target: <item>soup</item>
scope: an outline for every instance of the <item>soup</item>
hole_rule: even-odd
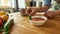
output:
[[[46,19],[43,18],[32,18],[33,21],[42,21]]]

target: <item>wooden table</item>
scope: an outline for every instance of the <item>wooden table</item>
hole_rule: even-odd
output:
[[[46,23],[42,26],[38,27],[31,25],[31,23],[29,22],[27,17],[24,17],[20,15],[20,12],[18,12],[16,13],[11,14],[9,15],[13,17],[11,18],[14,18],[14,25],[12,26],[10,34],[60,34],[60,17],[53,19],[48,19]],[[12,16],[12,15],[13,15],[14,16]]]

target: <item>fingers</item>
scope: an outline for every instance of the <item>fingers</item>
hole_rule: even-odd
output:
[[[31,8],[27,8],[26,11],[27,16],[28,15],[32,12]]]
[[[49,11],[44,14],[44,15],[49,18],[55,18],[58,14],[55,12]]]
[[[35,13],[40,11],[40,8],[36,7],[37,8],[32,7],[34,8],[29,7],[31,8],[27,8],[26,13],[28,15],[29,15],[33,16]]]
[[[52,12],[48,11],[50,12],[46,12],[44,15],[49,18],[52,18]]]
[[[33,11],[29,14],[32,16],[37,12],[38,12],[37,8],[31,10]]]

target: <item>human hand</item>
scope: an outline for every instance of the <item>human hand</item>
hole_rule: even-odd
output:
[[[58,12],[56,11],[47,11],[44,15],[49,18],[54,18],[54,17],[58,16]]]
[[[26,9],[26,14],[29,15],[33,15],[37,12],[46,12],[47,11],[49,7],[48,6],[44,6],[42,7],[30,7]]]
[[[31,7],[30,7],[26,9],[26,14],[29,15],[32,11]]]
[[[37,12],[39,12],[41,8],[39,7],[30,7],[26,9],[26,14],[29,15],[33,15]]]

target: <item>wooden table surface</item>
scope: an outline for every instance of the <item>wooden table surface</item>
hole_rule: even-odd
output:
[[[18,12],[16,13],[11,14],[9,15],[13,17],[11,18],[14,18],[14,24],[11,28],[10,34],[60,34],[60,17],[53,19],[48,19],[46,23],[42,26],[38,27],[31,25],[31,23],[29,22],[27,17],[25,17],[21,16],[20,12]],[[12,15],[13,15],[14,16],[12,16]]]

